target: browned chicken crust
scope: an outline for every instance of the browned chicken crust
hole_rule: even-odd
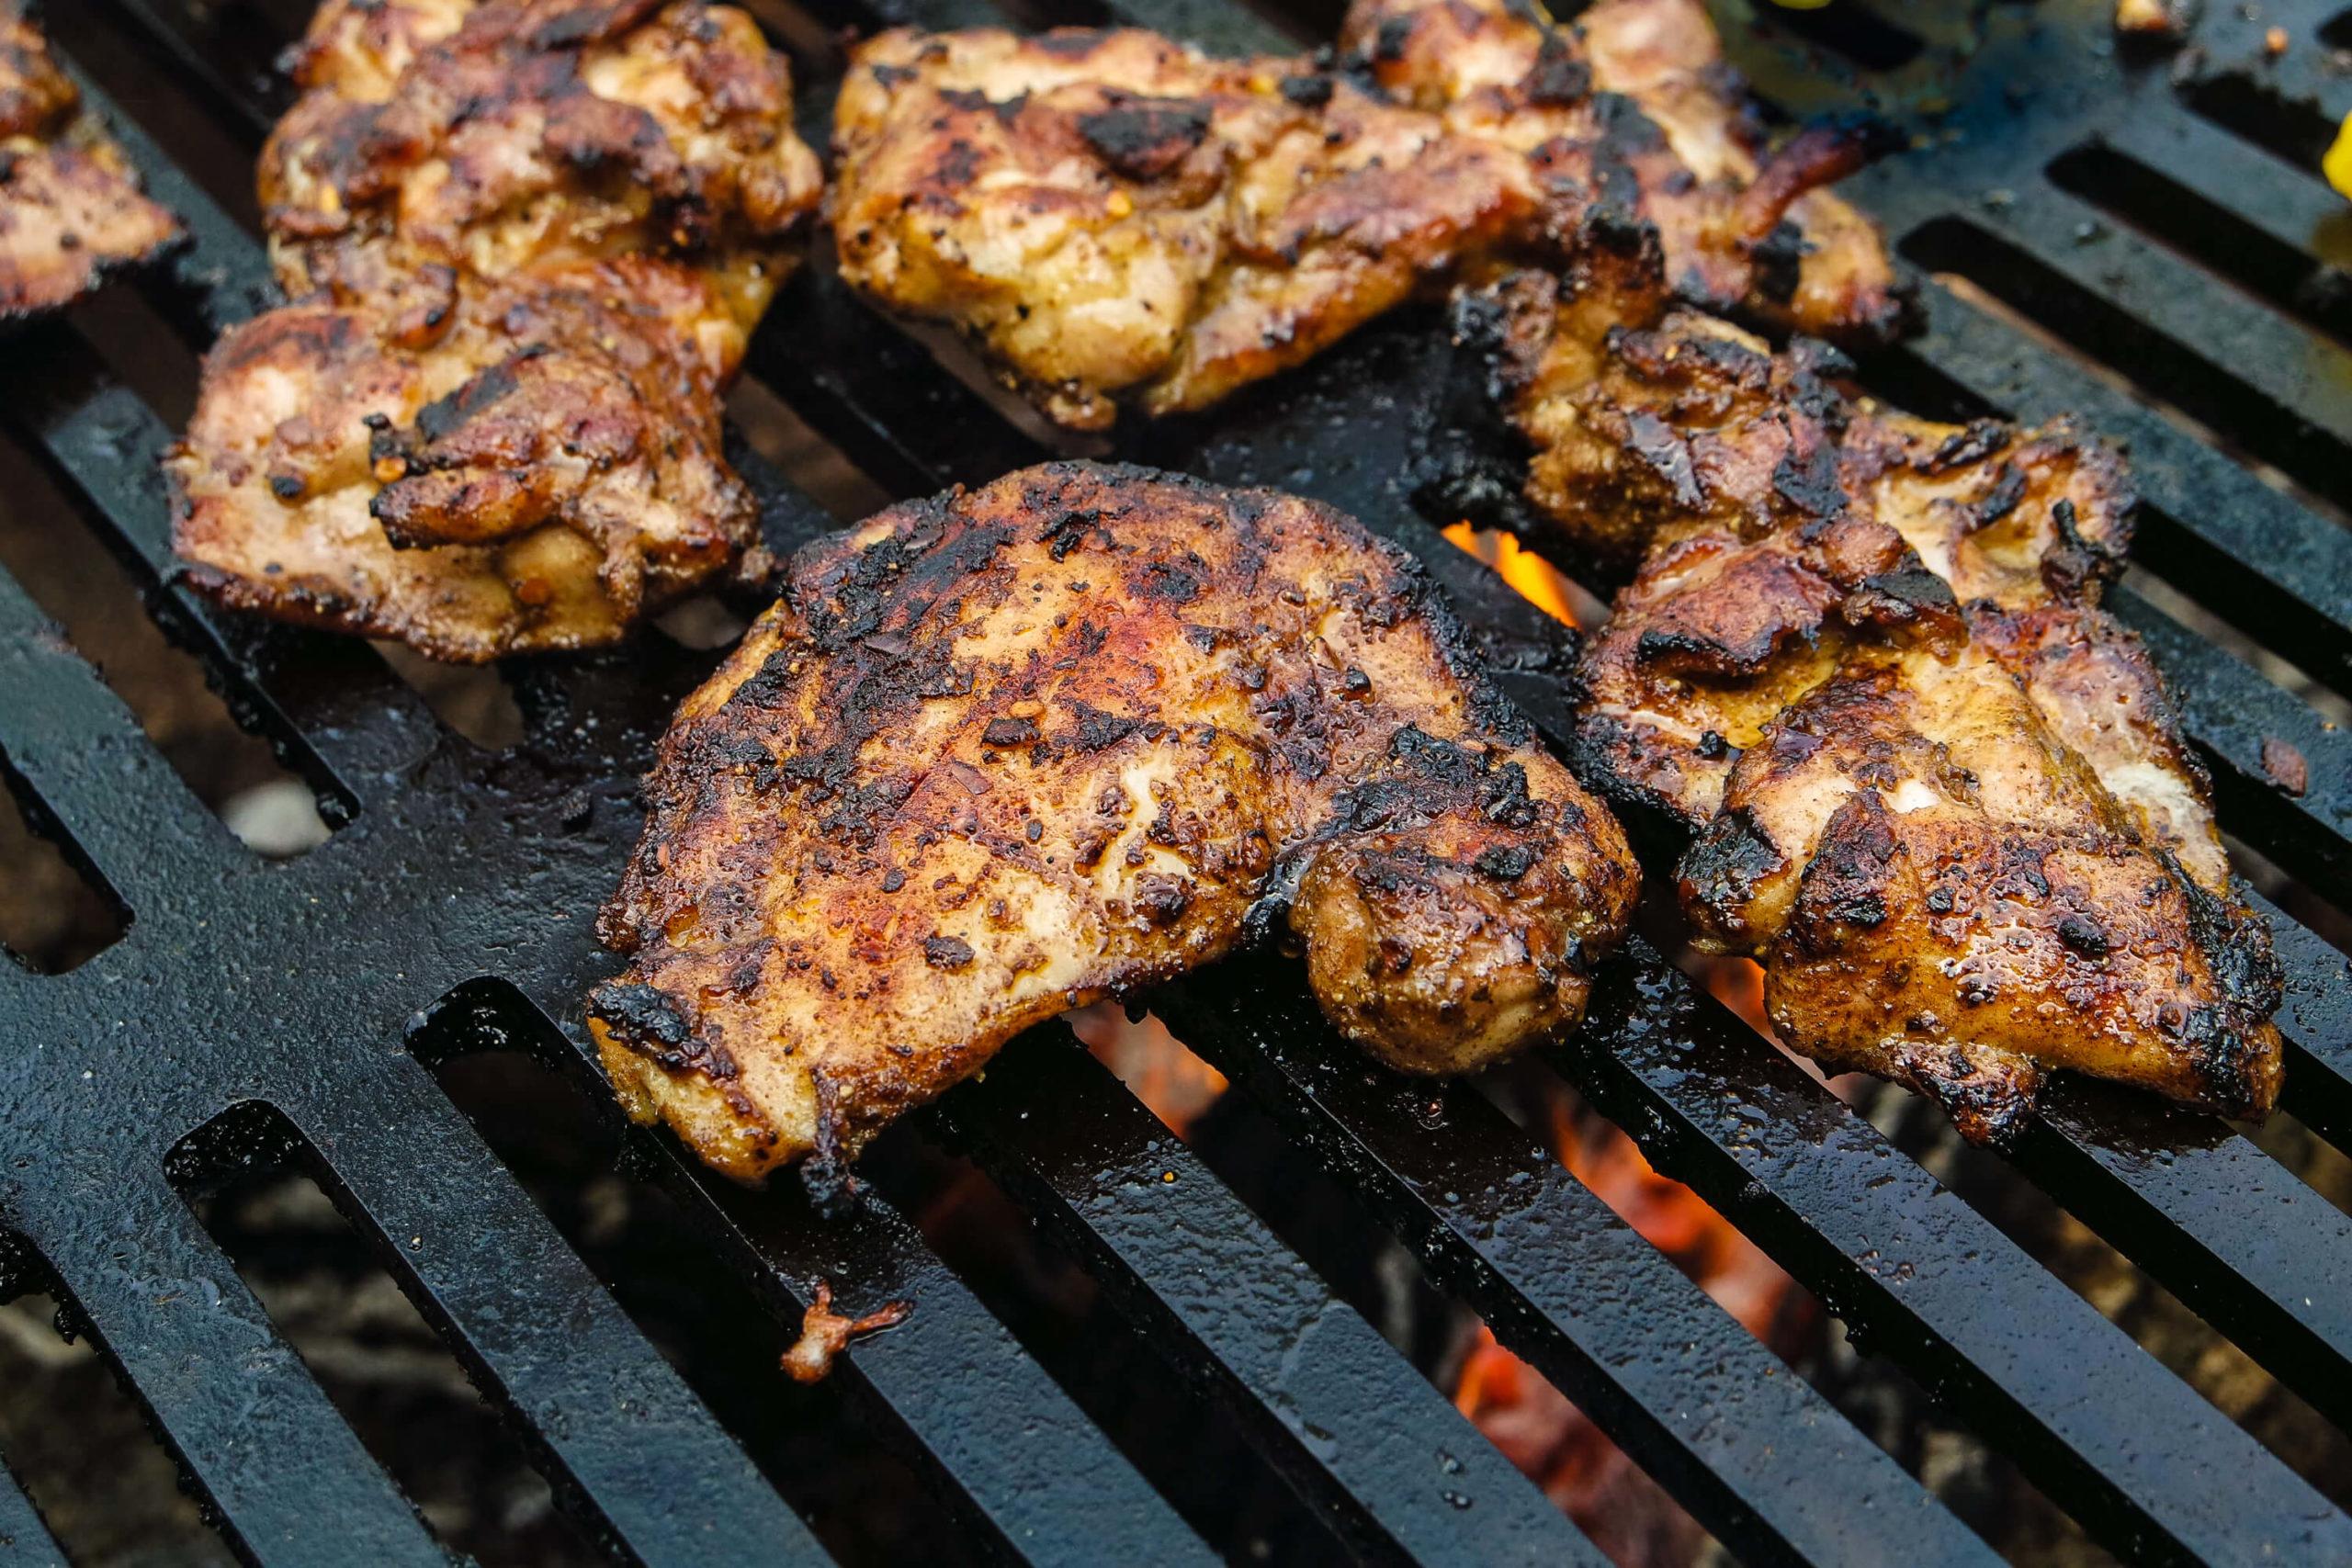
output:
[[[170,213],[142,195],[127,161],[91,115],[82,111],[79,91],[51,57],[45,40],[16,0],[0,0],[0,326],[69,305],[99,285],[107,270],[152,259],[179,238],[181,229]]]
[[[1787,351],[1621,281],[1628,272],[1512,277],[1484,303],[1512,418],[1534,446],[1528,493],[1554,525],[1601,560],[1642,564],[1580,661],[1579,771],[1695,833],[1676,878],[1698,945],[1763,960],[1768,1010],[1785,1042],[1835,1067],[1876,1071],[1931,1094],[1980,1142],[2013,1134],[2048,1068],[2082,1070],[2230,1115],[2263,1115],[2278,1097],[2279,977],[2265,926],[2233,893],[2206,785],[2144,649],[2097,604],[2129,543],[2133,493],[2118,455],[2070,428],[1934,424],[1846,393],[1836,351],[1801,341]]]
[[[1606,0],[1568,29],[1532,21],[1497,0],[1363,0],[1350,16],[1337,68],[1302,58],[1220,61],[1148,31],[1062,29],[1030,39],[993,28],[934,35],[894,30],[860,47],[836,107],[833,220],[843,276],[895,310],[955,325],[1055,420],[1080,429],[1108,426],[1124,400],[1157,415],[1199,409],[1300,361],[1417,294],[1514,256],[1552,258],[1576,250],[1593,231],[1657,224],[1681,284],[1713,304],[1747,301],[1819,330],[1883,335],[1897,320],[1892,274],[1876,233],[1833,198],[1806,191],[1854,166],[1864,139],[1843,130],[1809,133],[1764,168],[1703,16],[1686,4]],[[1684,25],[1697,27],[1704,46],[1666,44]]]
[[[601,931],[630,964],[593,998],[591,1025],[622,1100],[639,1121],[665,1120],[716,1167],[746,1179],[808,1155],[820,1190],[877,1127],[976,1071],[1015,1032],[1069,1009],[1195,968],[1283,922],[1304,947],[1311,987],[1341,1032],[1408,1072],[1462,1071],[1572,1025],[1582,1016],[1591,966],[1623,933],[1639,880],[1620,829],[1486,683],[1415,562],[1331,509],[1266,491],[1229,491],[1148,470],[1057,463],[891,511],[795,558],[786,594],[678,716],[648,781],[650,820]]]
[[[209,357],[189,435],[167,464],[179,501],[174,540],[195,581],[227,603],[335,629],[400,638],[435,657],[463,661],[611,643],[646,613],[726,575],[764,576],[752,500],[720,457],[721,395],[791,258],[785,243],[820,195],[815,156],[793,134],[786,73],[748,17],[729,7],[637,0],[337,0],[320,10],[294,64],[306,91],[265,149],[260,180],[279,281],[297,302],[228,334]]]

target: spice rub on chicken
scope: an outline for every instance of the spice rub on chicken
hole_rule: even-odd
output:
[[[1930,1094],[1978,1141],[2013,1133],[2048,1068],[2082,1070],[2229,1115],[2263,1115],[2278,1096],[2279,977],[2266,928],[2233,892],[2206,784],[2144,649],[2098,604],[2129,542],[2133,495],[2120,457],[2067,425],[1936,424],[1848,393],[1836,351],[1803,340],[1786,351],[1624,282],[1642,266],[1556,278],[1521,274],[1465,311],[1472,334],[1488,336],[1510,416],[1533,445],[1528,494],[1553,528],[1601,561],[1641,565],[1581,659],[1578,758],[1583,775],[1695,835],[1677,869],[1678,890],[1699,946],[1763,961],[1768,1010],[1785,1043],[1835,1067],[1874,1070]]]
[[[831,217],[844,277],[894,310],[955,325],[1056,421],[1080,429],[1110,425],[1123,401],[1157,415],[1193,411],[1304,360],[1405,300],[1513,257],[1547,260],[1574,251],[1590,231],[1656,222],[1697,298],[1789,314],[1815,330],[1882,334],[1895,323],[1892,275],[1875,233],[1834,199],[1806,192],[1855,166],[1868,139],[1851,130],[1807,132],[1761,167],[1743,111],[1716,68],[1704,15],[1653,0],[1605,0],[1568,28],[1539,22],[1497,0],[1363,0],[1347,22],[1339,65],[1301,57],[1224,61],[1142,30],[888,32],[860,47],[837,105]],[[1669,48],[1644,30],[1666,12],[1709,41]]]
[[[109,269],[151,259],[179,239],[180,228],[171,214],[144,196],[120,151],[82,105],[78,88],[58,65],[19,0],[0,0],[0,325],[67,306],[96,287]]]
[[[629,966],[592,998],[590,1023],[620,1097],[639,1121],[665,1120],[713,1166],[747,1179],[808,1155],[820,1190],[876,1128],[979,1069],[1016,1032],[1068,1009],[1179,975],[1285,924],[1303,946],[1310,986],[1341,1032],[1395,1067],[1430,1073],[1469,1069],[1578,1021],[1594,964],[1625,931],[1639,879],[1620,829],[1485,682],[1415,562],[1331,509],[1267,491],[1231,491],[1139,468],[1057,463],[891,511],[795,558],[786,594],[680,713],[648,782],[651,818],[601,931]]]
[[[209,355],[189,435],[166,463],[178,501],[174,541],[195,582],[228,604],[335,629],[401,638],[431,656],[466,661],[614,642],[637,620],[701,584],[766,573],[752,498],[720,457],[721,396],[792,256],[786,244],[820,194],[815,155],[793,135],[786,71],[748,17],[731,7],[641,0],[330,0],[293,57],[304,93],[266,147],[260,179],[275,269],[293,304],[231,332]]]

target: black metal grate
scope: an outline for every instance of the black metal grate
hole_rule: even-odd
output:
[[[0,345],[9,427],[51,461],[166,626],[317,794],[340,830],[300,862],[257,861],[189,794],[94,671],[0,575],[0,755],[19,798],[132,915],[126,938],[67,976],[0,969],[0,1218],[114,1361],[232,1545],[260,1562],[439,1561],[439,1550],[192,1214],[181,1181],[275,1127],[513,1423],[576,1517],[617,1554],[650,1562],[822,1558],[822,1550],[453,1106],[418,1055],[522,1043],[594,1087],[578,1001],[604,964],[587,928],[635,834],[634,779],[675,703],[710,660],[665,643],[511,671],[530,738],[497,755],[454,738],[366,648],[221,616],[173,583],[157,458],[171,432],[67,324]],[[1870,370],[1907,400],[2043,417],[2064,411],[2130,440],[2149,506],[2143,558],[2162,578],[2322,683],[2352,684],[2352,536],[2328,509],[2352,506],[2352,368],[2331,254],[2346,215],[2305,165],[2352,93],[2321,39],[2327,6],[2211,7],[2193,55],[2118,59],[2103,0],[1939,7],[1846,0],[1798,37],[1759,24],[1732,42],[1769,96],[1802,113],[1875,92],[1949,95],[1928,145],[1857,184],[1928,282],[1928,333]],[[2352,1561],[2352,1521],[1844,1104],[1638,942],[1552,1066],[2102,1541],[2126,1559]],[[1283,962],[1243,958],[1157,995],[1153,1006],[1739,1557],[1792,1562],[1983,1561],[1989,1552],[1942,1506],[1474,1090],[1388,1079],[1335,1041]],[[1064,1246],[1351,1552],[1383,1560],[1600,1562],[1599,1554],[1430,1385],[1091,1056],[1036,1039],[926,1114]],[[887,1201],[822,1224],[789,1183],[755,1196],[719,1182],[662,1139],[632,1146],[771,1311],[789,1320],[827,1277],[852,1305],[912,1296],[913,1316],[845,1357],[837,1375],[982,1546],[1033,1561],[1173,1562],[1209,1555],[1182,1517]],[[2015,1159],[2021,1170],[2333,1421],[2352,1421],[2352,1220],[2226,1125],[2094,1086],[2066,1085]],[[1555,737],[1566,719],[1552,625],[1410,511],[1408,461],[1448,370],[1444,336],[1425,315],[1385,324],[1211,419],[1123,434],[1129,455],[1231,482],[1268,482],[1332,501],[1419,552],[1443,581],[1524,707]],[[1044,451],[818,266],[803,270],[756,342],[750,370],[884,488],[906,494],[991,477]],[[2352,741],[2309,703],[2127,589],[2116,600],[2179,691],[2232,832],[2326,900],[2352,893]],[[108,0],[82,20],[149,48],[221,124],[250,141],[270,121],[282,6]],[[111,115],[157,195],[188,219],[197,244],[145,291],[194,346],[270,299],[260,249],[139,129],[146,105]],[[2289,969],[2289,1109],[2331,1141],[2352,1135],[2352,973],[2336,949],[2278,914]],[[1323,10],[1284,30],[1230,0],[1068,0],[1057,18],[1141,22],[1224,49],[1292,49],[1329,29]],[[779,547],[837,524],[744,447]],[[814,28],[790,26],[810,140],[822,141],[836,58]],[[0,1472],[0,1560],[55,1555]],[[1000,20],[984,0],[905,0],[887,18],[952,27]],[[2284,794],[2262,760],[2281,740],[2309,761],[2308,793]],[[874,27],[860,0],[820,0],[823,27]],[[1805,39],[1847,51],[1876,73],[1829,71]]]

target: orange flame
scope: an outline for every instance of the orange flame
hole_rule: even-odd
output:
[[[1467,522],[1457,522],[1442,531],[1448,541],[1495,568],[1514,589],[1550,615],[1573,626],[1578,624],[1566,577],[1537,554],[1521,547],[1516,538],[1504,532],[1474,529]]]
[[[1760,964],[1747,958],[1693,954],[1691,958],[1691,972],[1703,988],[1735,1012],[1752,1028],[1770,1038],[1775,1035],[1764,1003],[1764,972]]]
[[[1482,1325],[1453,1389],[1456,1406],[1619,1562],[1681,1562],[1694,1560],[1702,1539],[1699,1528],[1554,1387],[1508,1350]],[[1626,1134],[1589,1111],[1565,1087],[1554,1086],[1549,1116],[1555,1150],[1566,1167],[1636,1231],[1662,1251],[1751,1333],[1770,1343],[1794,1284],[1784,1273],[1695,1192],[1654,1170]],[[1745,963],[1725,974],[1731,983],[1753,976],[1755,1003],[1760,1008],[1760,971]]]

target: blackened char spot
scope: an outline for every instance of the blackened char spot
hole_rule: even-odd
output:
[[[1536,62],[1521,83],[1522,90],[1531,105],[1562,107],[1580,102],[1591,93],[1592,78],[1589,64],[1576,56],[1566,36],[1557,30],[1545,31]]]
[[[954,107],[967,112],[989,112],[1002,125],[1011,126],[1027,104],[1029,95],[1024,91],[1006,100],[992,100],[980,91],[947,89],[942,91],[941,97]]]
[[[2025,493],[2027,482],[2025,473],[2013,464],[2003,464],[1992,488],[1973,510],[1973,526],[1982,528],[1999,521],[2013,511]]]
[[[1784,219],[1762,240],[1756,243],[1749,250],[1757,289],[1764,298],[1784,304],[1793,299],[1800,282],[1803,259],[1813,248],[1797,223]]]
[[[1009,747],[1027,744],[1035,741],[1039,736],[1039,729],[1035,720],[1028,717],[1002,717],[989,720],[982,734],[983,744],[991,747]]]
[[[2056,929],[2059,939],[2068,948],[2081,955],[2093,958],[2104,956],[2111,950],[2111,939],[2095,921],[2078,912],[2062,918]]]
[[[1145,566],[1138,577],[1137,591],[1142,597],[1180,604],[1187,604],[1199,597],[1204,588],[1199,578],[1171,563],[1154,561]]]
[[[1758,827],[1747,807],[1728,809],[1690,845],[1677,871],[1689,897],[1708,908],[1721,910],[1746,903],[1759,882],[1781,870],[1787,863],[1776,846]]]
[[[1494,846],[1480,852],[1473,862],[1473,867],[1479,874],[1496,880],[1516,882],[1524,877],[1534,863],[1534,851],[1526,845]]]
[[[1080,701],[1071,701],[1068,705],[1078,716],[1077,728],[1062,738],[1062,743],[1075,750],[1090,753],[1106,749],[1122,741],[1144,728],[1147,719],[1117,716],[1091,706]]]
[[[1053,560],[1059,562],[1082,546],[1088,533],[1100,523],[1100,509],[1069,509],[1059,512],[1039,533],[1039,541],[1048,544],[1048,553]]]
[[[1775,492],[1801,513],[1815,518],[1833,516],[1845,506],[1847,499],[1838,472],[1836,451],[1825,442],[1815,446],[1801,459],[1793,453],[1785,454],[1775,467],[1773,484]]]
[[[1997,420],[1979,419],[1945,439],[1934,451],[1914,464],[1918,472],[1931,476],[1939,475],[1978,461],[2007,444],[2009,428]]]
[[[1078,117],[1079,133],[1112,170],[1125,177],[1140,181],[1155,180],[1168,174],[1204,140],[1212,118],[1208,105],[1195,100],[1148,98],[1113,95],[1113,107]]]
[[[591,998],[592,1009],[620,1042],[672,1072],[695,1071],[718,1083],[737,1079],[741,1070],[729,1052],[698,1039],[669,997],[654,987],[639,983],[614,981],[599,987]]]
[[[446,396],[424,406],[415,418],[416,430],[428,441],[440,441],[459,428],[467,420],[482,413],[517,389],[517,367],[545,351],[539,347],[523,350],[474,377]]]
[[[926,961],[933,967],[946,970],[956,970],[968,965],[974,961],[975,952],[969,943],[958,938],[935,935],[925,939],[923,945]]]
[[[1335,84],[1329,74],[1296,74],[1284,77],[1280,85],[1280,91],[1286,100],[1302,107],[1317,110],[1329,104],[1334,95]]]

